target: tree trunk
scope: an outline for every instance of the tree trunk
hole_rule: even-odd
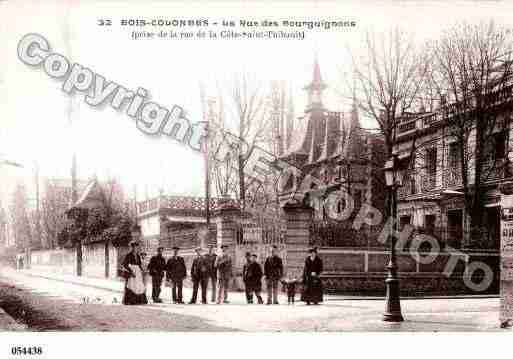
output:
[[[77,265],[76,269],[77,273],[77,276],[82,276],[82,245],[81,241],[77,241],[76,244],[76,250],[77,260],[76,265]]]
[[[110,256],[109,245],[109,243],[110,241],[106,240],[105,243],[105,278],[109,278]]]
[[[244,211],[245,209],[245,192],[246,188],[245,187],[244,166],[244,160],[243,155],[240,154],[238,157],[238,166],[239,186],[239,191],[241,210]]]

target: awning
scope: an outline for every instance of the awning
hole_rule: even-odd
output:
[[[464,193],[459,191],[451,190],[444,190],[440,193],[446,195],[464,195]]]

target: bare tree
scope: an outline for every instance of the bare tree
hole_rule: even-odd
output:
[[[394,27],[387,32],[378,33],[366,31],[363,49],[350,49],[354,78],[350,81],[346,80],[355,102],[364,117],[371,119],[377,124],[377,130],[383,137],[387,159],[392,155],[396,140],[398,127],[406,113],[410,116],[409,120],[423,108],[424,103],[420,100],[425,89],[425,84],[428,72],[429,59],[424,47],[416,44],[414,37],[398,27]],[[392,200],[395,193],[389,192],[388,201]],[[386,211],[390,210],[390,206],[386,205]],[[412,146],[411,151],[415,151],[415,146]]]
[[[11,225],[12,225],[12,232],[15,244],[18,251],[30,249],[32,241],[32,230],[30,214],[28,203],[28,197],[26,188],[24,184],[18,183],[13,193],[9,208]]]
[[[446,123],[446,137],[454,143],[458,152],[458,169],[462,184],[466,210],[471,230],[478,229],[483,226],[484,185],[488,180],[496,178],[498,172],[503,172],[508,169],[507,153],[507,133],[512,107],[511,97],[513,88],[511,51],[513,43],[510,30],[500,27],[492,21],[487,23],[473,24],[459,24],[444,32],[439,40],[432,43],[432,70],[429,77],[430,87],[434,89],[440,101],[440,115]]]
[[[248,188],[245,168],[255,148],[263,143],[270,124],[269,109],[269,91],[262,81],[258,80],[256,76],[246,73],[238,73],[233,75],[231,79],[221,85],[217,83],[216,114],[210,124],[210,153],[216,159],[212,163],[213,176],[218,192],[224,195],[234,192],[244,210]],[[226,151],[225,147],[227,143],[234,144],[233,138],[227,137],[234,137],[238,145],[232,147],[231,151]],[[219,158],[219,152],[223,152],[222,158]]]
[[[62,187],[57,185],[50,180],[46,180],[44,184],[44,195],[41,201],[41,224],[43,247],[48,248],[56,248],[58,245],[57,236],[64,228],[66,226],[67,220],[65,213],[69,207],[71,196],[70,191]]]
[[[116,179],[110,179],[102,186],[103,188],[105,211],[105,218],[104,220],[108,227],[118,225],[122,217],[128,218],[132,218],[127,209],[129,208],[125,204],[123,190],[119,183]],[[105,273],[105,277],[109,278],[110,258],[110,254],[111,236],[104,236]]]

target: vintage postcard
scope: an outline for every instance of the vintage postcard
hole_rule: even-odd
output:
[[[204,333],[261,333],[420,332],[490,332],[510,334],[513,323],[513,1],[171,1],[1,0],[0,11],[0,326],[4,358],[61,358],[50,354],[51,341],[73,332],[115,332],[119,335],[163,336],[176,343],[183,338],[203,338]],[[107,357],[92,343],[73,355]],[[204,348],[226,345],[210,338]],[[48,336],[22,336],[33,332],[53,332]],[[113,355],[132,357],[137,352],[124,351]],[[258,336],[263,346],[275,339]],[[85,342],[74,335],[75,348]]]

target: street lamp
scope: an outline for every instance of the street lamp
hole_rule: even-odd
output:
[[[390,239],[391,243],[390,254],[390,259],[387,267],[388,273],[385,280],[386,288],[386,308],[383,317],[383,321],[392,322],[401,322],[404,320],[401,313],[400,298],[399,280],[397,276],[397,268],[395,248],[396,242],[397,210],[397,191],[398,187],[402,186],[403,174],[399,167],[399,160],[397,154],[393,154],[391,158],[385,164],[384,168],[386,185],[389,189],[390,199],[390,214],[392,218],[390,229]]]

